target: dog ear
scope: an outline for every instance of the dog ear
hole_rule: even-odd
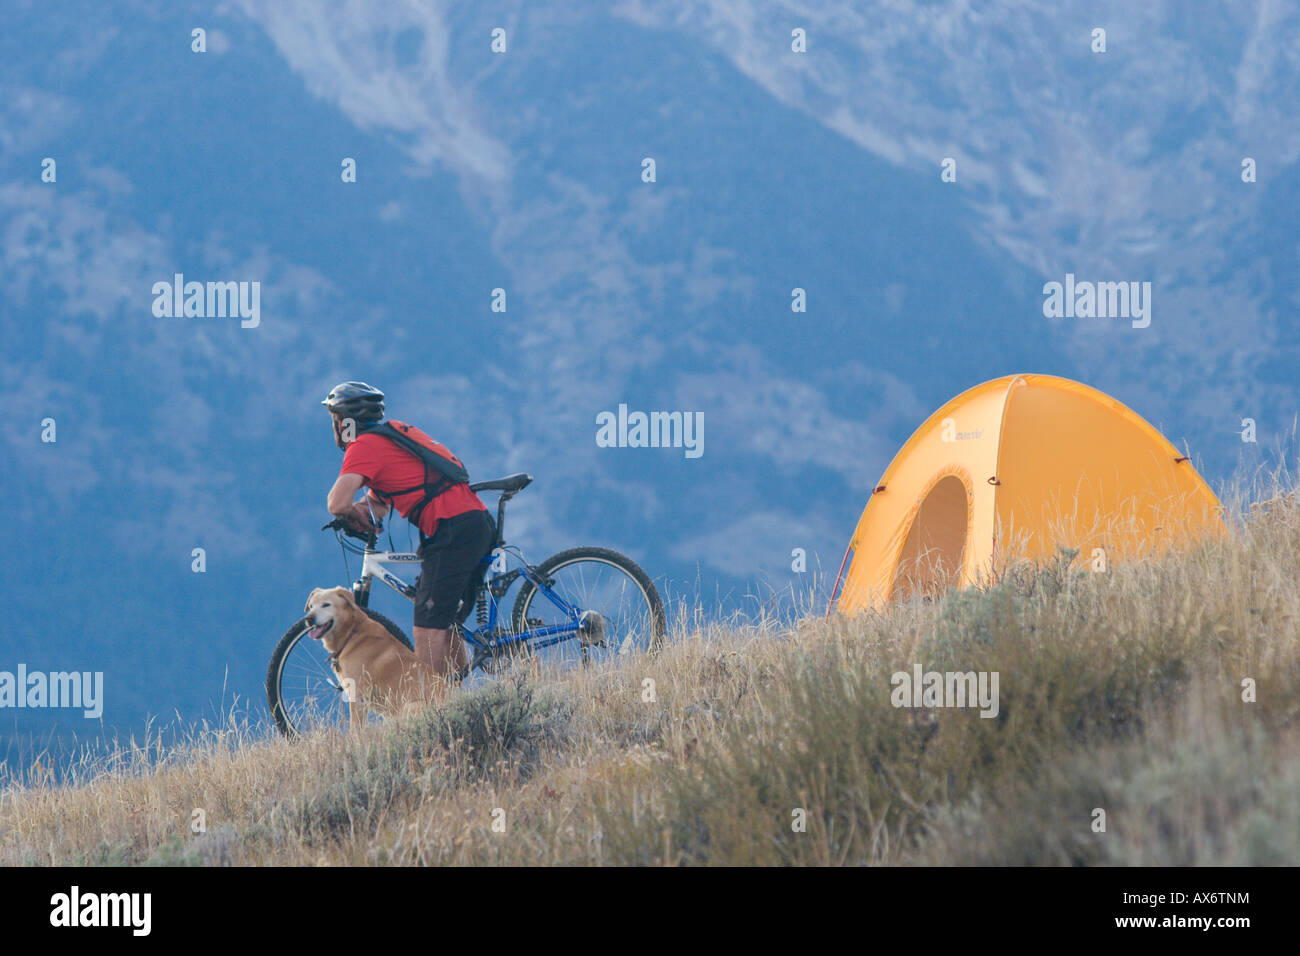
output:
[[[351,605],[356,606],[354,598],[350,588],[339,586],[333,589],[337,594],[339,599]]]
[[[319,588],[314,588],[310,593],[308,597],[304,608],[304,612],[310,610],[316,596],[320,590]]]

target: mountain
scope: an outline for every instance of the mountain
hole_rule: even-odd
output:
[[[792,5],[774,2],[370,3],[49,4],[9,3],[0,42],[0,312],[11,547],[0,560],[9,614],[0,667],[104,672],[103,724],[56,711],[0,711],[0,754],[142,727],[148,714],[189,719],[222,712],[234,694],[256,706],[268,653],[313,586],[346,581],[333,541],[317,531],[339,459],[318,401],[337,380],[364,379],[387,390],[392,411],[450,445],[479,479],[526,469],[538,480],[511,505],[511,537],[534,559],[576,543],[609,545],[635,557],[675,601],[717,615],[796,607],[817,571],[833,573],[869,491],[897,448],[932,409],[974,383],[1018,370],[1080,378],[1125,402],[1190,451],[1212,484],[1251,472],[1286,440],[1297,413],[1297,103],[1300,14],[1285,5],[1018,3],[978,13],[962,2]],[[1045,317],[1043,285],[1065,278],[1152,283],[1151,323]],[[619,407],[703,414],[703,455],[689,459],[680,448],[598,448],[596,416]],[[155,315],[156,283],[259,282],[259,321]],[[410,611],[388,595],[377,606],[403,622]],[[794,548],[806,550],[809,572],[791,571]],[[1257,444],[1242,443],[1243,418],[1255,422]]]

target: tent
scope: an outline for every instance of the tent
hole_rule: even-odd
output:
[[[986,381],[951,400],[924,422],[902,447],[874,489],[848,547],[852,558],[838,605],[845,614],[881,608],[893,601],[994,580],[1011,563],[1052,558],[1060,547],[1081,549],[1081,559],[1099,570],[1114,562],[1156,553],[1207,528],[1224,528],[1220,502],[1186,457],[1146,421],[1119,402],[1086,385],[1050,375],[1023,374]]]

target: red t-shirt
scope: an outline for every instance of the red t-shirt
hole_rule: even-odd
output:
[[[378,494],[388,496],[392,491],[420,485],[424,479],[424,464],[416,457],[382,436],[363,433],[347,446],[340,474],[351,473],[361,475],[368,486]],[[429,503],[420,516],[420,528],[428,537],[433,535],[440,520],[476,510],[487,510],[477,495],[464,484],[457,484],[449,488]],[[392,504],[403,518],[422,499],[423,493],[418,489],[407,494],[393,497]]]

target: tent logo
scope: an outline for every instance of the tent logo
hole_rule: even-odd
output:
[[[962,432],[957,431],[955,420],[951,418],[945,418],[942,422],[941,440],[946,443],[958,441],[977,440],[984,435],[984,429]]]
[[[601,411],[596,416],[596,443],[598,447],[655,447],[685,448],[684,457],[690,459],[702,457],[703,451],[703,412],[678,412],[654,411],[649,413],[638,411],[628,412],[627,404],[619,404],[617,414],[611,411]]]
[[[1074,273],[1067,273],[1064,284],[1057,282],[1048,282],[1043,287],[1044,296],[1043,315],[1049,318],[1129,318],[1133,328],[1145,328],[1150,325],[1152,300],[1151,282],[1107,282],[1075,281]]]
[[[999,672],[972,671],[964,672],[922,672],[922,665],[915,663],[911,674],[902,670],[891,675],[891,704],[896,708],[908,707],[919,708],[943,707],[980,708],[980,718],[993,718],[999,715]]]

